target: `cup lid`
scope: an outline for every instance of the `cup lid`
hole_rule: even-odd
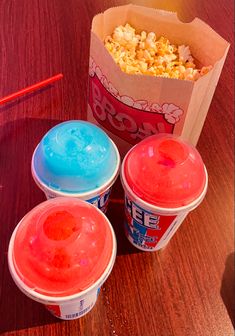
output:
[[[78,120],[60,123],[48,131],[44,136],[35,151],[32,161],[33,168],[36,174],[37,178],[50,188],[54,190],[69,193],[83,193],[88,192],[100,187],[110,179],[116,170],[118,162],[117,151],[112,142],[105,132],[95,125],[85,121]]]
[[[124,163],[123,171],[127,183],[129,187],[135,195],[144,201],[152,205],[164,208],[178,208],[189,204],[194,201],[200,196],[204,189],[206,181],[206,174],[204,164],[198,151],[194,147],[177,137],[170,134],[159,134],[148,137],[132,148],[127,154]]]
[[[43,202],[30,211],[21,221],[17,229],[13,245],[12,253],[12,257],[15,270],[19,277],[27,287],[36,292],[45,295],[58,297],[76,294],[92,286],[104,273],[111,259],[114,244],[111,226],[105,216],[96,208],[87,202],[74,198],[60,197]]]

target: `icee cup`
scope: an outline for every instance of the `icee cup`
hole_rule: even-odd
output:
[[[61,196],[74,197],[84,200],[95,205],[104,212],[106,212],[109,198],[111,192],[111,188],[119,173],[120,163],[120,156],[116,146],[103,130],[89,122],[78,120],[73,120],[58,124],[46,133],[38,145],[33,153],[31,167],[32,175],[36,183],[45,194],[48,199]]]
[[[112,227],[105,215],[93,205],[76,198],[66,198],[60,197],[43,202],[30,211],[20,222],[16,227],[10,240],[8,252],[8,262],[10,272],[15,283],[23,293],[32,299],[45,305],[52,314],[60,319],[69,320],[81,317],[90,311],[94,307],[101,287],[109,275],[114,265],[116,254],[116,238]]]
[[[132,244],[141,250],[148,251],[154,251],[159,250],[165,247],[177,230],[189,212],[196,208],[202,202],[207,190],[208,180],[206,168],[199,153],[195,148],[174,135],[166,134],[160,134],[151,136],[142,141],[131,149],[126,155],[122,164],[121,173],[121,180],[125,193],[125,232],[128,239]]]

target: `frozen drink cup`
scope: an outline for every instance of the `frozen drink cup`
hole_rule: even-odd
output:
[[[49,130],[42,139],[36,148],[33,154],[31,168],[33,177],[36,183],[45,193],[47,199],[61,196],[70,197],[76,197],[93,204],[106,213],[111,188],[117,177],[119,172],[120,162],[120,157],[116,146],[103,130],[87,121],[76,120],[61,123]]]
[[[125,232],[127,237],[132,244],[138,248],[145,251],[153,251],[158,250],[166,246],[188,213],[197,207],[201,202],[206,194],[208,181],[207,172],[205,166],[199,153],[194,147],[174,136],[169,134],[160,134],[151,136],[134,146],[127,154],[124,159],[121,170],[121,179],[125,194]]]
[[[8,254],[9,269],[14,281],[21,291],[32,299],[45,305],[48,310],[55,316],[61,319],[68,320],[78,318],[89,312],[95,305],[100,288],[111,272],[116,256],[116,238],[111,225],[105,215],[96,207],[84,201],[74,198],[68,198],[58,197],[44,202],[35,207],[22,219],[13,232],[9,245]]]

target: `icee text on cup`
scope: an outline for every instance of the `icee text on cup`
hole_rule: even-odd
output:
[[[153,228],[157,230],[161,230],[161,229],[158,224],[159,224],[159,222],[160,216],[156,216],[150,213],[145,211],[136,205],[126,197],[125,198],[125,205],[126,209],[130,215],[133,219],[135,221],[142,225],[147,226],[145,227]]]

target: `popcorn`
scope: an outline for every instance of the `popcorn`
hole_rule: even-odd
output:
[[[191,63],[193,63],[193,59],[191,55],[191,53],[189,47],[189,46],[182,45],[178,47],[179,59],[179,61],[183,62],[187,62],[187,61]]]
[[[153,112],[158,113],[164,115],[164,119],[168,121],[168,123],[172,124],[176,124],[180,120],[180,116],[183,115],[183,110],[178,106],[172,103],[170,104],[164,103],[162,106],[157,103],[150,103],[146,100],[142,100],[140,99],[136,100],[129,96],[125,95],[120,95],[119,91],[115,88],[111,82],[102,74],[100,67],[96,65],[92,57],[90,57],[89,66],[89,71],[91,78],[96,74],[107,91],[108,91],[117,99],[123,103],[129,106],[139,110]],[[132,133],[131,137],[136,138],[140,138],[141,140],[145,136],[153,134],[157,132],[157,130],[153,131],[153,129],[148,127],[152,127],[147,123],[143,123],[143,128],[139,128],[139,133],[134,135]],[[164,72],[161,76],[168,76]],[[161,124],[159,124],[157,128],[161,128]],[[125,118],[129,118],[128,115],[125,115]],[[164,132],[164,126],[161,131]],[[134,126],[134,121],[131,119],[133,124]],[[190,75],[191,73],[187,74]]]
[[[195,81],[210,71],[213,66],[204,66],[201,70],[196,68],[189,46],[182,45],[178,46],[171,44],[169,40],[166,37],[162,36],[158,39],[154,32],[148,32],[143,31],[139,34],[137,34],[134,28],[127,23],[125,26],[120,26],[116,27],[112,35],[105,38],[104,44],[116,63],[120,66],[121,70],[129,74],[141,74],[186,80]]]

